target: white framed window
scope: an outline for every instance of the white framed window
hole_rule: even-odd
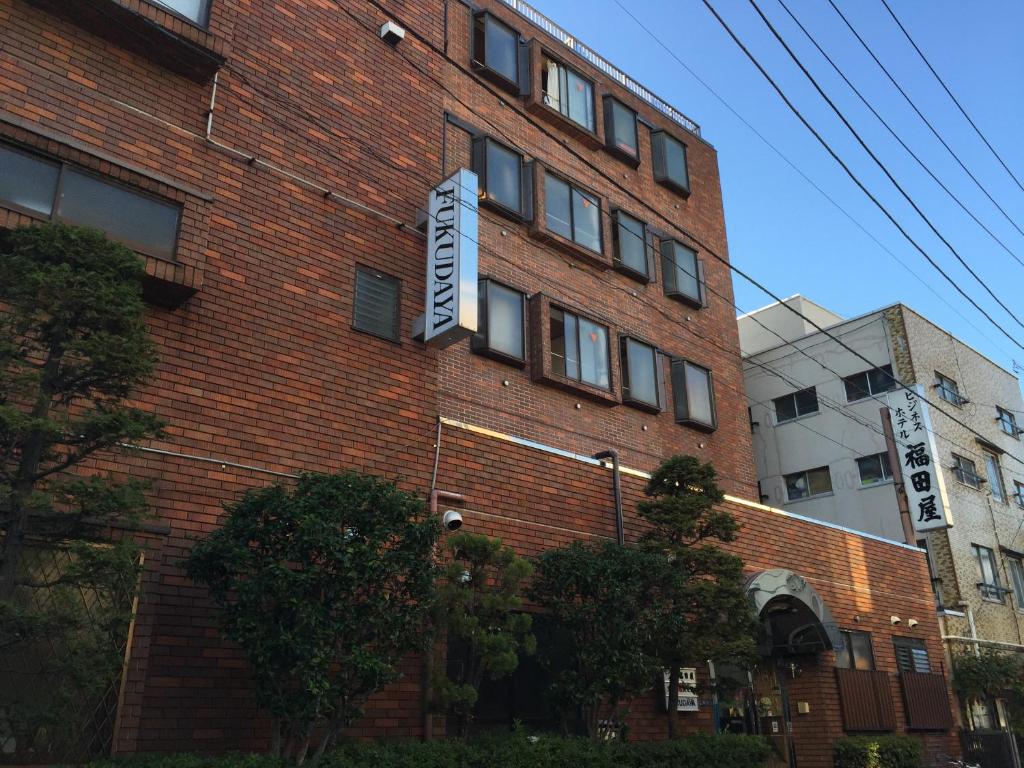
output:
[[[788,500],[793,501],[832,494],[833,490],[829,467],[824,466],[786,475],[784,478]]]
[[[881,484],[892,480],[892,472],[888,452],[881,452],[876,454],[858,458],[857,462],[861,484],[864,487]]]
[[[811,387],[773,399],[775,410],[776,422],[781,423],[819,412],[818,400],[815,387]]]
[[[991,453],[986,452],[984,456],[987,478],[991,494],[994,499],[1001,503],[1006,503],[1006,495],[1004,486],[998,457]]]
[[[984,600],[996,602],[1001,602],[1005,590],[1001,585],[994,551],[990,548],[972,543],[972,549],[976,562],[977,585]]]

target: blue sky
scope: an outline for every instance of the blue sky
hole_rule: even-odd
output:
[[[611,0],[533,0],[537,8],[700,124],[703,135],[719,152],[731,260],[783,297],[799,292],[847,317],[901,300],[1008,368],[1024,361],[1024,352],[957,294],[860,191],[789,110],[699,0],[623,0],[623,4],[778,149],[919,277],[913,276],[770,149]],[[1024,183],[1024,144],[1019,139],[1024,121],[1024,52],[1018,37],[1024,25],[1024,4],[1014,0],[890,0],[890,5],[965,108],[1020,180]],[[839,78],[776,0],[756,1],[843,113],[945,237],[1008,307],[1024,321],[1024,269],[927,176]],[[816,128],[920,244],[1012,337],[1024,344],[1024,332],[969,275],[870,159],[805,79],[746,0],[713,0],[713,4]],[[875,65],[826,0],[785,0],[786,4],[899,135],[987,227],[1024,262],[1024,238],[972,182]],[[1024,230],[1024,193],[1001,167],[930,74],[878,0],[837,0],[837,4],[926,116],[1014,222]],[[736,303],[744,312],[772,301],[765,294],[736,276]]]

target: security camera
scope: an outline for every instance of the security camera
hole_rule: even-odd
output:
[[[890,617],[890,620],[892,625],[899,625],[901,622],[901,618],[898,616],[894,615]]]
[[[912,618],[908,620],[908,627],[912,628],[916,627],[919,623],[918,620]]]
[[[463,521],[461,513],[453,509],[448,509],[443,516],[443,525],[447,531],[455,531],[462,527]]]

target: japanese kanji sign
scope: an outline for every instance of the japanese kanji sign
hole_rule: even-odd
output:
[[[917,384],[913,390],[904,388],[893,391],[888,395],[891,420],[912,521],[915,531],[920,532],[950,527],[952,519],[940,469],[936,464],[937,451],[927,403],[923,400],[923,388]]]

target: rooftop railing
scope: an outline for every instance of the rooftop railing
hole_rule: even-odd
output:
[[[558,40],[638,97],[696,136],[700,136],[700,126],[671,105],[619,69],[527,3],[520,0],[500,0],[505,4]]]

